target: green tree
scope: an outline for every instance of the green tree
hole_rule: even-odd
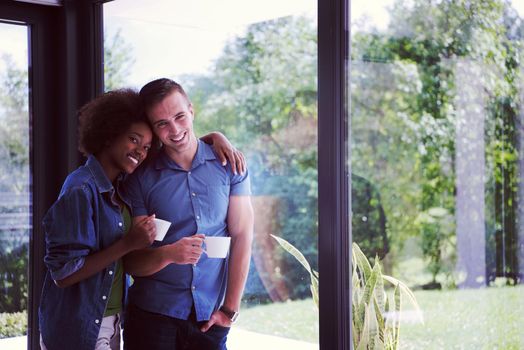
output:
[[[5,55],[1,58],[6,69],[0,76],[0,83],[2,87],[0,95],[0,166],[2,170],[0,173],[0,192],[9,192],[20,193],[28,190],[29,182],[29,146],[30,142],[28,108],[28,81],[27,70],[18,68],[10,55]]]
[[[113,90],[119,88],[125,87],[127,84],[127,78],[132,69],[136,59],[134,58],[132,45],[125,40],[121,33],[121,29],[119,28],[114,35],[108,38],[106,33],[104,30],[104,83],[105,91]]]
[[[18,198],[30,198],[24,196],[30,189],[30,151],[30,127],[28,105],[28,79],[27,70],[18,68],[12,57],[6,54],[2,56],[3,64],[6,68],[0,76],[0,138],[0,191],[2,199],[0,203],[0,214],[3,228],[12,221],[16,227],[18,223],[29,222],[30,201],[20,204]],[[3,291],[0,298],[0,312],[19,312],[27,309],[27,272],[29,229],[12,227],[8,229],[0,228],[0,274],[2,278],[0,285]],[[10,219],[9,216],[15,216],[15,220]],[[7,194],[12,199],[5,198]]]
[[[511,231],[514,220],[516,181],[515,163],[516,157],[514,131],[517,99],[515,80],[520,42],[515,39],[523,29],[514,23],[516,15],[505,1],[418,0],[409,2],[397,1],[391,12],[391,21],[387,33],[358,33],[353,36],[352,66],[352,87],[353,167],[380,185],[385,208],[389,218],[388,228],[398,250],[407,236],[421,236],[422,248],[434,283],[438,274],[445,273],[453,284],[451,270],[454,264],[446,264],[444,260],[455,258],[449,251],[454,249],[456,238],[454,226],[449,224],[448,215],[455,216],[455,145],[457,113],[463,107],[457,104],[457,90],[465,88],[455,86],[457,64],[464,60],[486,68],[475,79],[488,95],[490,109],[486,122],[486,157],[491,167],[485,176],[496,185],[492,196],[499,197],[494,202],[505,209],[504,214],[488,219],[488,225],[501,226]],[[406,169],[414,169],[408,176],[391,176],[396,173],[406,174]],[[432,213],[447,213],[435,217]]]
[[[198,120],[197,132],[201,133],[211,130],[221,130],[239,147],[247,154],[254,196],[271,196],[278,198],[280,205],[277,219],[280,235],[291,241],[312,261],[316,261],[317,253],[317,134],[316,128],[317,118],[317,48],[316,29],[312,20],[305,17],[286,17],[250,25],[244,35],[235,38],[227,43],[222,53],[216,60],[210,75],[185,78],[187,89],[195,107]],[[297,269],[297,273],[285,273],[293,293],[291,297],[308,296],[308,285]]]

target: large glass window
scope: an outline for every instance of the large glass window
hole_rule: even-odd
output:
[[[522,1],[484,0],[461,1],[395,0],[368,1],[353,0],[351,8],[351,114],[352,218],[353,240],[372,264],[379,258],[382,273],[400,280],[414,293],[419,309],[410,301],[406,289],[400,293],[400,307],[394,295],[395,283],[380,279],[385,285],[377,284],[375,296],[383,301],[383,290],[390,298],[390,304],[362,304],[362,310],[374,310],[370,318],[354,313],[354,341],[371,341],[365,335],[368,329],[362,326],[364,320],[395,340],[399,339],[401,349],[520,349],[524,347],[523,326],[524,220],[524,130],[523,87],[524,7]],[[353,303],[362,303],[362,289],[354,288]],[[359,272],[353,277],[358,279],[369,277]]]
[[[6,349],[10,347],[24,344],[27,331],[28,283],[28,255],[29,240],[32,230],[32,214],[30,152],[30,122],[28,108],[28,52],[27,45],[28,30],[26,26],[10,24],[0,22],[0,91],[0,348]]]
[[[313,279],[316,284],[318,227],[317,200],[317,47],[316,1],[306,0],[249,2],[237,1],[158,1],[152,6],[150,1],[115,1],[104,4],[105,90],[126,86],[138,88],[154,78],[168,77],[180,82],[187,90],[196,110],[195,129],[200,135],[213,130],[222,131],[247,156],[253,191],[252,201],[256,212],[253,257],[239,320],[230,333],[228,344],[231,349],[248,349],[259,343],[270,349],[318,349],[318,310],[310,288]],[[299,250],[310,265],[312,276],[272,235],[285,239]]]

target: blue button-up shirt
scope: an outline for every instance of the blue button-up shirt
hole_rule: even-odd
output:
[[[95,157],[90,156],[85,165],[72,172],[64,182],[59,197],[44,217],[43,224],[46,236],[46,253],[44,261],[48,269],[44,283],[39,311],[40,330],[44,343],[49,350],[60,349],[94,350],[112,285],[116,263],[112,264],[98,273],[80,282],[65,288],[58,288],[52,280],[60,280],[74,273],[83,266],[86,256],[109,246],[122,237],[124,230],[123,219],[118,206],[111,200],[115,190]]]
[[[212,147],[198,140],[198,149],[188,172],[179,166],[163,152],[129,176],[125,184],[127,195],[132,204],[133,216],[149,215],[156,214],[157,218],[166,220],[172,223],[163,241],[154,243],[153,247],[174,243],[184,237],[200,233],[210,236],[229,236],[227,228],[227,215],[230,195],[250,195],[250,182],[247,172],[243,175],[233,173],[229,164],[224,167],[213,151]],[[171,264],[151,276],[134,278],[134,283],[129,290],[129,302],[145,310],[181,319],[188,319],[193,303],[195,307],[197,321],[208,320],[213,312],[222,304],[227,282],[227,259],[210,259],[203,253],[197,265],[185,264]]]

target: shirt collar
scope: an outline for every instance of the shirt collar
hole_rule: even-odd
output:
[[[197,141],[197,151],[193,160],[191,170],[208,160],[212,160],[217,159],[212,147],[199,139]],[[163,150],[155,161],[155,168],[158,170],[168,168],[179,170],[183,170],[179,165],[166,154]]]
[[[93,176],[95,182],[100,193],[109,192],[113,190],[113,186],[111,182],[107,177],[101,165],[94,155],[89,155],[86,164],[86,166],[90,171]]]

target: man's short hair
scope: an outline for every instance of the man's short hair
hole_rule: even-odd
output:
[[[175,91],[180,93],[187,101],[189,105],[190,101],[186,93],[180,84],[170,79],[166,78],[161,78],[152,81],[148,83],[142,87],[139,93],[144,107],[146,111],[147,111]]]

